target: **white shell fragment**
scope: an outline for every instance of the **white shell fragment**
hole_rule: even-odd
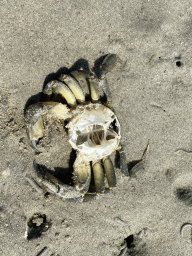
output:
[[[81,156],[83,161],[95,161],[103,158],[109,155],[117,149],[121,138],[120,133],[120,125],[118,120],[116,116],[113,111],[101,104],[97,103],[94,104],[90,103],[90,104],[79,106],[72,112],[73,117],[67,126],[69,138],[69,142],[74,149],[78,151]]]

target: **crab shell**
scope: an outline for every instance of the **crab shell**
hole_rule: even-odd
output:
[[[120,141],[121,137],[120,132],[120,125],[118,120],[116,116],[112,110],[105,106],[101,104],[97,103],[91,103],[83,106],[79,105],[72,113],[73,117],[70,121],[67,126],[68,130],[69,142],[74,149],[78,151],[78,156],[80,156],[82,162],[94,162],[104,158],[112,154],[118,148]]]
[[[43,93],[46,97],[46,101],[33,104],[29,106],[25,109],[25,120],[30,139],[37,152],[41,152],[37,146],[38,141],[43,135],[44,128],[43,121],[43,116],[53,117],[62,120],[68,121],[68,140],[71,145],[77,152],[77,156],[73,166],[73,180],[74,186],[69,185],[62,182],[44,168],[34,162],[34,168],[39,179],[39,183],[43,185],[47,190],[65,199],[71,199],[84,200],[86,196],[93,199],[99,195],[108,191],[105,187],[104,179],[106,176],[109,191],[116,186],[116,179],[114,167],[109,155],[118,150],[120,158],[120,164],[121,170],[124,176],[128,176],[128,171],[125,154],[120,141],[121,137],[120,132],[120,124],[115,114],[110,108],[112,104],[111,92],[107,80],[106,75],[114,68],[117,63],[118,59],[116,54],[107,54],[100,66],[100,73],[98,77],[94,72],[87,72],[83,70],[72,71],[70,74],[63,74],[56,80],[51,81],[44,86]],[[86,97],[78,81],[79,77],[85,79],[89,87],[91,99],[93,103],[86,102]],[[65,99],[67,104],[51,101],[52,95],[60,95]],[[89,191],[92,174],[93,173],[95,185],[95,192]],[[100,101],[104,92],[106,99],[105,105]]]

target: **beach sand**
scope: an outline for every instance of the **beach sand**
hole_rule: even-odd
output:
[[[129,1],[103,1],[99,0],[63,1],[44,0],[40,1],[15,1],[1,0],[1,37],[0,42],[1,52],[0,105],[0,160],[0,255],[23,256],[61,256],[65,255],[78,256],[105,256],[132,255],[155,256],[187,256],[192,254],[191,226],[192,222],[192,105],[192,61],[192,7],[190,1],[156,1],[139,0]],[[145,161],[145,167],[130,178],[123,178],[120,170],[116,167],[117,187],[113,192],[102,196],[98,200],[84,203],[63,201],[54,195],[47,197],[35,190],[26,179],[25,174],[34,177],[33,160],[51,169],[58,168],[67,168],[70,152],[65,133],[55,123],[45,131],[45,135],[39,145],[43,152],[37,155],[31,145],[26,133],[23,111],[28,100],[33,96],[37,99],[47,77],[61,69],[70,68],[76,63],[93,67],[94,61],[108,53],[116,53],[119,57],[119,64],[107,75],[112,94],[113,105],[121,125],[122,142],[128,163],[140,159],[149,140],[149,149]],[[43,228],[36,237],[29,237],[33,225]]]

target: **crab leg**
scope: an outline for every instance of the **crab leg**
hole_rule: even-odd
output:
[[[107,79],[106,77],[102,79],[99,81],[99,83],[103,90],[105,94],[107,99],[106,104],[109,108],[112,104],[112,99],[111,92],[109,88],[108,81],[107,83]]]
[[[104,193],[105,189],[104,178],[104,172],[100,161],[97,161],[92,163],[92,167],[94,176],[95,185],[96,189],[96,193],[99,194],[100,194]]]
[[[42,136],[43,138],[43,131],[44,129],[43,124],[43,120],[42,116],[45,115],[56,117],[60,119],[64,119],[64,120],[70,117],[72,115],[69,113],[69,109],[66,106],[61,103],[53,102],[46,102],[40,103],[42,102],[34,104],[33,104],[28,107],[25,111],[25,118],[28,134],[34,148],[39,152],[42,152],[38,149],[37,145],[38,141]]]
[[[118,59],[116,54],[108,54],[104,59],[101,66],[100,71],[100,78],[103,79],[106,75],[109,72],[116,66]]]
[[[90,77],[90,72],[83,70],[74,70],[76,71],[71,71],[70,74],[77,80],[82,78],[87,79]]]
[[[129,176],[128,168],[126,158],[126,156],[122,145],[120,145],[120,147],[118,151],[119,151],[120,157],[120,168],[123,175],[127,177]]]
[[[67,74],[62,74],[59,79],[60,80],[66,84],[67,84],[67,85],[73,93],[74,94],[76,98],[79,103],[84,103],[85,101],[85,96],[83,91],[81,87],[80,86],[79,82],[74,78],[71,76]]]
[[[88,190],[90,185],[91,177],[91,169],[90,162],[83,161],[81,158],[80,153],[77,157],[73,166],[74,167],[73,176],[74,174],[73,178],[76,190],[83,196]]]
[[[99,100],[100,96],[99,89],[99,85],[97,77],[95,75],[91,75],[88,80],[89,82],[90,87],[91,97],[93,101],[93,102],[97,102]]]
[[[115,66],[117,63],[117,55],[113,54],[108,54],[105,58],[101,66],[100,71],[100,86],[102,87],[105,94],[107,98],[107,103],[106,101],[107,106],[111,106],[112,104],[112,98],[109,86],[107,81],[106,74],[112,70]]]
[[[108,183],[110,189],[115,187],[116,185],[116,177],[112,161],[111,160],[109,157],[105,157],[103,160],[103,163],[105,171],[106,176]]]
[[[48,83],[43,90],[43,93],[48,95],[52,95],[52,93],[59,94],[61,94],[65,99],[69,105],[73,108],[75,107],[77,103],[76,104],[76,99],[74,95],[68,86],[61,82],[55,80]]]

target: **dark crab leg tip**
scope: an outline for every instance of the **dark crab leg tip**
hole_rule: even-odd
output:
[[[124,177],[128,177],[129,175],[128,167],[127,164],[126,157],[123,146],[121,144],[120,150],[119,148],[120,162],[120,168],[122,173]]]
[[[45,172],[42,167],[35,162],[35,159],[33,162],[33,166],[36,172],[38,177],[42,179],[44,179],[45,173]]]
[[[37,152],[41,153],[42,151],[41,152],[37,146],[38,140],[33,140],[31,141],[33,146],[37,151]]]
[[[100,73],[100,77],[101,79],[105,77],[107,73],[111,71],[116,65],[118,60],[118,58],[116,54],[108,54],[104,59],[104,60],[101,66]]]

